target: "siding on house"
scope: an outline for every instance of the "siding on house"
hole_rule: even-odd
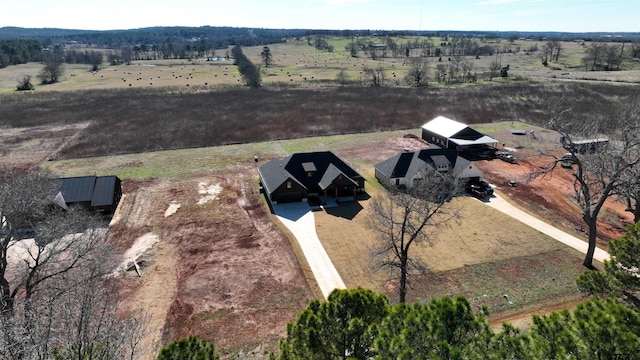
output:
[[[435,147],[413,152],[401,152],[390,158],[375,165],[375,175],[379,182],[386,186],[394,186],[403,185],[409,187],[413,186],[414,181],[419,177],[420,173],[426,166],[430,166],[440,172],[450,173],[456,180],[476,178],[482,178],[483,174],[472,162],[456,154],[454,150]]]

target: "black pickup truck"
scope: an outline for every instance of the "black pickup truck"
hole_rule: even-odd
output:
[[[494,191],[492,187],[486,182],[481,180],[472,180],[466,183],[466,191],[475,197],[481,199],[492,195]]]

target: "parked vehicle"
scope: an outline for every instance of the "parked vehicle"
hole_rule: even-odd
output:
[[[573,165],[573,164],[577,163],[578,159],[577,158],[574,154],[570,153],[566,153],[559,159],[562,168],[572,169]]]
[[[572,164],[573,164],[577,163],[578,159],[577,158],[574,154],[570,153],[565,153],[560,159],[561,162],[569,162]]]
[[[503,151],[504,152],[496,152],[496,156],[497,158],[509,163],[515,164],[517,161],[516,157],[514,157],[511,153]]]
[[[475,197],[481,199],[492,195],[494,191],[492,187],[486,182],[481,180],[472,180],[466,183],[466,191]]]

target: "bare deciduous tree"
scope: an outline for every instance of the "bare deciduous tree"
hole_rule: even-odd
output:
[[[364,80],[369,83],[371,87],[382,87],[385,79],[385,72],[384,66],[380,65],[376,68],[371,68],[367,66],[364,67],[363,72],[367,79],[368,80]]]
[[[371,251],[374,269],[388,269],[399,274],[400,278],[398,290],[400,302],[405,302],[409,274],[414,271],[425,272],[426,268],[419,259],[410,255],[411,246],[415,244],[430,244],[438,237],[434,229],[443,226],[457,214],[447,203],[458,192],[453,179],[449,174],[438,172],[428,165],[423,172],[413,182],[413,186],[405,190],[390,188],[382,195],[374,197],[371,202],[369,221],[369,226],[378,233],[378,246]]]
[[[436,66],[437,78],[438,83],[442,82],[446,83],[447,79],[446,80],[447,74],[447,65],[442,63],[438,63]]]
[[[555,63],[556,62],[560,61],[559,60],[560,55],[563,49],[562,43],[560,41],[556,40],[555,40],[553,41],[552,41],[555,52],[553,53],[556,55],[553,55]]]
[[[491,63],[489,67],[489,80],[491,81],[492,79],[500,74],[500,70],[502,66],[500,61],[497,60],[492,62]]]
[[[349,81],[349,77],[345,71],[343,70],[345,69],[341,69],[336,76],[336,81],[342,86],[346,85]]]
[[[629,177],[638,173],[640,166],[640,94],[626,99],[621,99],[619,109],[609,117],[593,116],[587,119],[581,119],[581,123],[577,124],[565,121],[561,116],[569,112],[570,108],[557,111],[555,116],[551,119],[549,127],[559,132],[565,141],[565,145],[570,153],[576,168],[573,174],[576,200],[582,211],[582,218],[588,228],[588,250],[583,263],[587,267],[592,267],[593,257],[595,251],[598,232],[598,216],[607,199],[613,196],[625,195],[633,181]],[[586,147],[577,143],[577,136],[592,139],[606,136],[608,140],[607,146],[594,145]],[[557,159],[537,175],[552,172],[561,160]]]
[[[406,76],[406,80],[416,87],[420,87],[427,86],[428,80],[428,73],[430,66],[427,58],[423,57],[418,57],[416,58],[410,58],[407,60],[409,63],[409,69]]]
[[[63,54],[63,50],[57,45],[54,49],[46,53],[43,57],[44,68],[41,71],[38,76],[43,84],[50,84],[58,82],[60,78],[64,73]]]
[[[120,317],[116,296],[118,292],[110,275],[115,267],[112,248],[104,241],[107,228],[104,221],[78,208],[64,210],[54,204],[53,200],[58,190],[58,184],[44,171],[18,171],[2,168],[0,178],[0,359],[49,359],[56,350],[61,358],[86,359],[106,359],[121,358],[127,353],[139,351],[131,348],[131,339],[145,331],[131,316]]]

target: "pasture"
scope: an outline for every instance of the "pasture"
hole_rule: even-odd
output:
[[[210,90],[220,87],[240,86],[244,83],[232,61],[222,57],[229,49],[217,49],[216,54],[218,60],[196,59],[138,60],[127,64],[111,65],[104,63],[100,71],[91,73],[89,65],[65,65],[65,71],[60,83],[39,86],[37,76],[42,66],[33,63],[0,69],[0,93],[14,91],[18,81],[25,75],[30,75],[37,91],[67,91],[97,89],[112,89],[172,87],[175,91]],[[357,57],[351,57],[345,46],[350,42],[349,38],[327,37],[326,42],[334,48],[333,52],[318,50],[305,39],[293,40],[269,46],[273,58],[272,65],[262,68],[262,83],[267,87],[323,88],[329,86],[339,86],[335,76],[342,70],[349,83],[361,85],[369,80],[364,72],[365,68],[384,69],[383,86],[402,87],[411,85],[404,79],[409,67],[405,57],[387,57],[372,59],[367,53],[360,51]],[[543,66],[539,56],[544,41],[495,39],[482,41],[480,45],[492,47],[500,51],[490,56],[468,56],[463,58],[471,64],[471,74],[479,74],[479,81],[483,83],[482,74],[488,71],[491,62],[497,61],[503,66],[510,65],[510,77],[527,78],[539,80],[580,80],[631,83],[640,83],[640,61],[628,58],[623,67],[624,71],[600,72],[586,71],[581,62],[588,43],[562,42],[563,49],[558,62],[550,62],[548,67]],[[256,66],[261,64],[262,46],[243,48],[244,53]],[[431,68],[429,76],[433,77],[438,64],[446,65],[452,61],[449,57],[427,57]],[[397,43],[426,40],[439,44],[443,38],[399,38],[391,38]],[[371,37],[363,40],[384,44],[385,38]],[[443,86],[432,78],[430,86]],[[412,56],[419,56],[419,50],[412,50]],[[493,81],[503,81],[494,77]]]

